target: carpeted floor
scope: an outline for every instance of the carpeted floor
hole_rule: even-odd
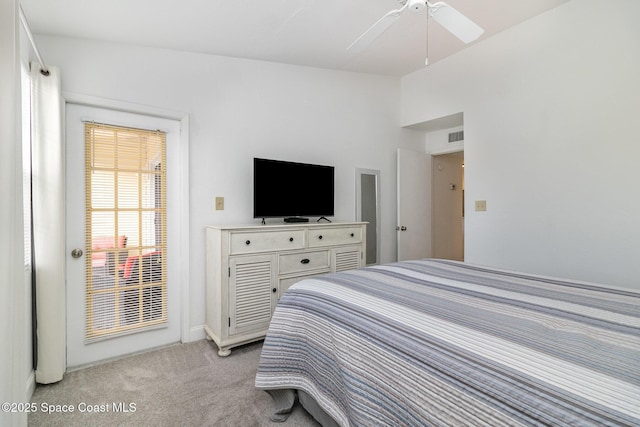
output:
[[[68,373],[61,382],[51,385],[39,385],[36,389],[32,401],[37,410],[29,414],[28,426],[251,426],[319,426],[298,404],[286,423],[270,423],[269,418],[272,408],[272,400],[266,392],[255,389],[254,382],[262,342],[247,345],[233,350],[229,358],[218,357],[215,343],[203,340],[192,343],[176,345]],[[60,405],[73,405],[73,413],[66,407]]]

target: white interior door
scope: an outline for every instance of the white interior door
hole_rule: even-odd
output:
[[[180,341],[181,321],[181,295],[179,275],[179,219],[180,206],[176,203],[180,178],[180,167],[170,161],[179,158],[180,125],[178,121],[74,104],[66,104],[66,246],[67,274],[66,287],[67,335],[67,367],[71,368]],[[166,308],[167,322],[154,328],[145,328],[136,332],[129,331],[101,340],[88,340],[85,333],[87,313],[86,307],[86,274],[85,201],[85,160],[85,145],[85,121],[139,129],[160,130],[166,132],[166,245],[165,256],[166,268]],[[85,255],[75,258],[72,254],[73,249],[81,249]]]
[[[397,216],[398,220],[397,231],[397,255],[398,261],[423,258],[431,256],[431,244],[430,225],[431,221],[430,202],[430,161],[427,154],[405,149],[398,149],[397,158]]]

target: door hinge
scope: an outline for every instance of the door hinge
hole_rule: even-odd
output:
[[[230,328],[231,324],[231,320],[229,316],[228,321],[228,325]]]
[[[231,270],[229,266],[228,271],[228,277],[231,277]]]

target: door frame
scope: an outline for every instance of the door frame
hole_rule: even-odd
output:
[[[367,263],[366,254],[365,255],[365,261],[364,265],[380,264],[380,246],[381,226],[380,211],[381,213],[380,202],[380,191],[380,171],[372,169],[356,168],[355,172],[356,176],[356,221],[363,221],[363,208],[362,210],[363,201],[367,199],[370,203],[372,195],[375,208],[375,224],[367,223],[367,238],[374,233],[370,233],[371,226],[375,226],[375,259],[373,263]],[[374,177],[374,195],[368,194],[362,192],[362,177],[365,175],[369,175]],[[367,251],[370,251],[370,245],[367,245]]]
[[[62,91],[62,97],[65,103],[64,110],[65,112],[67,104],[73,104],[114,110],[127,113],[131,113],[174,120],[180,123],[179,149],[179,159],[171,159],[179,168],[178,198],[175,202],[179,207],[179,239],[177,251],[180,259],[175,263],[180,267],[177,273],[181,284],[180,289],[180,332],[181,342],[190,342],[200,338],[201,332],[192,330],[190,326],[190,309],[189,250],[189,167],[189,117],[187,113],[144,105],[137,104],[70,92]]]

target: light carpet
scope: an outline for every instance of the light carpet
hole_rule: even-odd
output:
[[[61,382],[51,385],[38,385],[32,399],[32,405],[36,410],[28,415],[28,426],[249,426],[320,426],[298,404],[286,423],[270,423],[269,416],[273,409],[272,399],[266,392],[255,389],[254,382],[262,341],[234,349],[229,357],[218,357],[216,344],[205,340],[192,343],[180,344],[67,373]]]

